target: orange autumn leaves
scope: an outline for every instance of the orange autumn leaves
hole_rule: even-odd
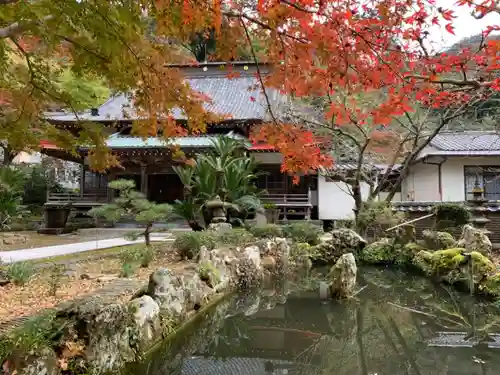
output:
[[[298,182],[298,176],[301,174],[307,174],[321,167],[329,167],[333,165],[333,160],[330,156],[322,154],[319,147],[321,141],[314,136],[313,133],[291,124],[281,124],[278,126],[272,123],[268,123],[253,132],[251,139],[254,144],[264,143],[272,146],[283,155],[282,171],[294,175],[294,182]]]

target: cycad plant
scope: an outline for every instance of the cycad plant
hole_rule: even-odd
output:
[[[193,164],[175,167],[174,169],[184,186],[184,200],[176,202],[174,206],[176,213],[184,218],[193,229],[201,229],[201,218],[207,226],[211,220],[209,213],[205,208],[205,203],[217,196],[223,201],[229,204],[228,215],[232,221],[242,221],[247,217],[248,213],[262,208],[260,198],[261,192],[255,185],[257,163],[254,159],[246,155],[242,142],[225,136],[220,136],[212,141],[212,148],[210,152],[202,154],[198,154],[196,160]]]

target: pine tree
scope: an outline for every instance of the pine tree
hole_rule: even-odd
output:
[[[96,218],[101,217],[107,220],[115,222],[123,218],[130,219],[144,226],[143,231],[138,234],[136,233],[129,235],[134,238],[138,236],[144,236],[146,246],[150,246],[151,240],[150,235],[154,223],[161,221],[167,220],[173,216],[173,207],[168,204],[157,204],[148,200],[142,193],[135,190],[135,185],[134,181],[121,179],[113,181],[109,183],[109,187],[118,191],[118,196],[113,203],[94,208],[88,213]]]

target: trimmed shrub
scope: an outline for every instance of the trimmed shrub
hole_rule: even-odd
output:
[[[289,225],[285,226],[284,230],[286,237],[291,238],[294,242],[299,243],[307,243],[312,246],[316,245],[320,243],[320,237],[323,233],[323,229],[309,222],[305,221],[306,222],[301,222],[293,223]]]
[[[461,227],[469,222],[471,218],[471,214],[465,205],[456,203],[442,203],[435,206],[433,210],[435,214],[435,229],[443,231],[452,229],[457,227]]]
[[[174,247],[178,252],[181,257],[191,259],[197,257],[199,253],[202,246],[206,246],[210,250],[216,247],[217,243],[217,237],[214,232],[203,231],[201,232],[187,232],[179,234],[176,238],[174,242]]]
[[[239,227],[238,229],[234,229],[216,235],[216,243],[221,244],[239,246],[247,245],[251,243],[255,240],[255,237],[248,231]]]
[[[282,227],[278,225],[274,224],[266,224],[264,225],[260,225],[249,227],[249,231],[254,237],[261,238],[269,238],[282,237],[284,236],[284,232]]]

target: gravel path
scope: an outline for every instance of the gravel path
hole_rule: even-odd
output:
[[[64,255],[115,247],[140,243],[144,241],[143,239],[134,241],[130,241],[124,238],[114,238],[112,239],[96,240],[84,242],[36,248],[9,251],[5,252],[0,252],[0,261],[4,263],[11,263]],[[161,234],[153,234],[150,240],[154,241],[173,242],[174,239],[171,233],[163,233]]]

